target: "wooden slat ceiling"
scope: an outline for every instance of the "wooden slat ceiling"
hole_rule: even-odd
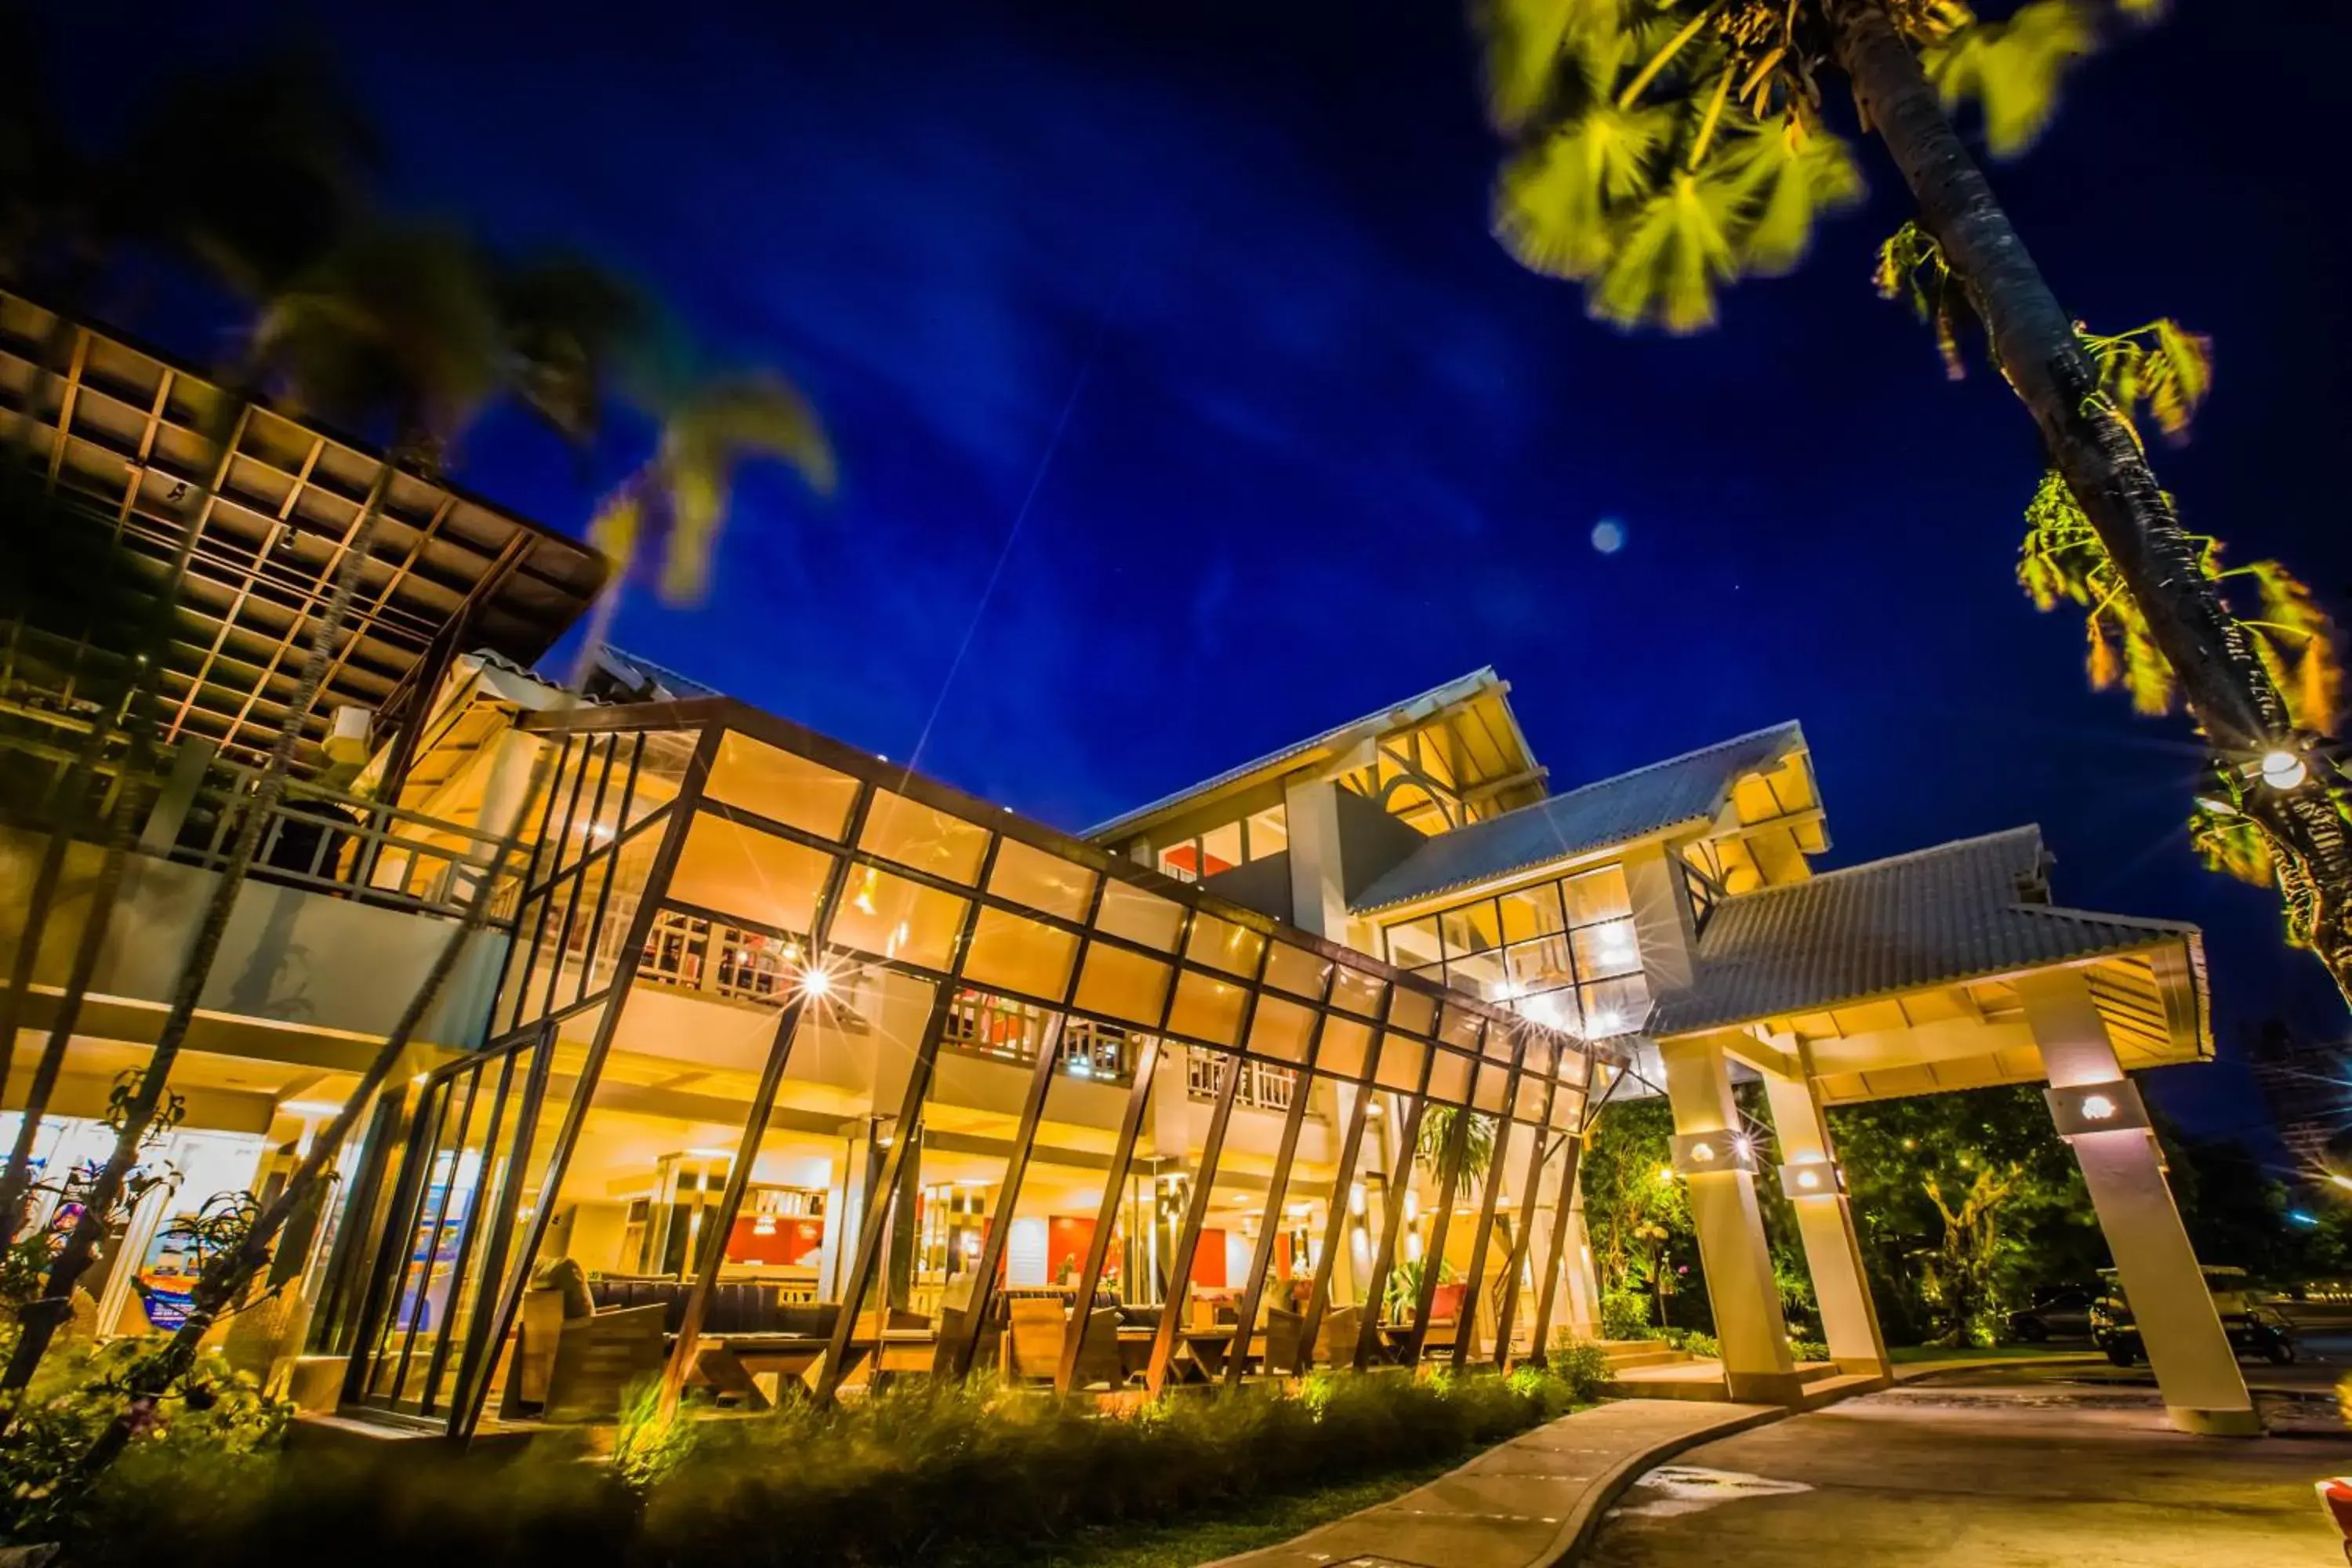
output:
[[[54,488],[104,514],[131,551],[161,568],[193,528],[198,538],[162,685],[165,737],[206,736],[233,761],[258,761],[285,725],[310,633],[380,465],[371,449],[256,405],[239,417],[225,467],[203,436],[224,395],[215,384],[153,353],[88,327],[71,328],[68,351],[37,368],[56,335],[56,316],[38,305],[0,289],[0,424],[34,448]],[[536,660],[585,609],[607,576],[606,563],[588,547],[432,479],[396,475],[363,574],[348,636],[334,656],[320,701],[300,717],[305,741],[297,763],[313,768],[338,706],[383,710],[437,638],[447,633],[461,651],[487,647],[525,665]],[[197,506],[209,469],[219,480],[212,505]]]

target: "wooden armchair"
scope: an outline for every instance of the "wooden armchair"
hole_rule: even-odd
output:
[[[1004,1338],[1003,1360],[1008,1381],[1051,1381],[1056,1376],[1069,1315],[1058,1299],[1014,1299],[1007,1303],[1010,1321]],[[1073,1387],[1118,1386],[1122,1377],[1118,1336],[1119,1316],[1115,1309],[1099,1309],[1087,1312]]]

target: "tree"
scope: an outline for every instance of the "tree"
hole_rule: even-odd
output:
[[[1697,1263],[1686,1188],[1672,1167],[1673,1115],[1663,1097],[1611,1103],[1598,1115],[1579,1170],[1587,1229],[1593,1254],[1606,1332],[1620,1337],[1669,1322],[1669,1297],[1699,1295],[1677,1289]]]
[[[1973,103],[1996,156],[2021,152],[2052,114],[2063,72],[2113,25],[2151,16],[2158,0],[2033,0],[2000,21],[1982,21],[1957,0],[1474,0],[1474,17],[1486,42],[1489,117],[1511,146],[1497,184],[1496,231],[1531,268],[1584,281],[1592,313],[1618,324],[1693,331],[1714,321],[1717,290],[1739,278],[1783,273],[1802,259],[1817,220],[1859,195],[1854,159],[1823,117],[1821,75],[1843,72],[1861,121],[1885,146],[1916,203],[1919,257],[1953,285],[1936,298],[1945,343],[1969,324],[1980,328],[1991,360],[2033,418],[2049,459],[2210,744],[2215,779],[2266,851],[2296,939],[2308,943],[2352,1003],[2352,838],[2343,775],[2282,693],[2252,628],[2231,610],[2105,379],[2098,353],[2050,289],[1958,134],[1951,110]]]
[[[437,465],[457,437],[497,394],[512,388],[542,414],[573,422],[566,433],[583,439],[593,432],[575,423],[602,406],[599,393],[574,384],[611,373],[619,286],[593,295],[578,288],[577,271],[505,270],[466,241],[440,230],[387,227],[355,235],[271,300],[255,327],[241,380],[279,388],[296,406],[320,410],[351,428],[389,428],[393,438],[319,614],[289,708],[295,717],[278,734],[202,913],[126,1122],[142,1128],[162,1099],[266,828],[284,795],[302,727],[345,631],[392,483],[404,467]],[[94,1195],[56,1258],[41,1298],[27,1310],[0,1390],[24,1387],[70,1307],[72,1287],[94,1258],[106,1213],[138,1156],[137,1140],[127,1127],[92,1187]],[[532,279],[554,274],[564,280],[561,290],[534,293]],[[595,307],[566,323],[560,311],[586,299]]]

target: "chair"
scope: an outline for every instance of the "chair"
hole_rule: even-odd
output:
[[[1003,1363],[1009,1381],[1052,1381],[1057,1374],[1069,1315],[1057,1299],[1015,1300],[1008,1302],[1009,1325],[1004,1337]],[[1097,1309],[1087,1312],[1073,1387],[1118,1386],[1122,1380],[1118,1335],[1120,1316],[1116,1309]]]

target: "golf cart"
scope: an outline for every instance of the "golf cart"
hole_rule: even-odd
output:
[[[2207,1265],[2201,1271],[2226,1334],[2238,1360],[2261,1359],[2278,1365],[2294,1363],[2298,1350],[2291,1328],[2280,1314],[2260,1301],[2242,1268]],[[2091,1308],[2090,1322],[2093,1342],[2117,1366],[2127,1366],[2147,1359],[2142,1339],[2115,1269],[2101,1270],[2108,1292]]]

